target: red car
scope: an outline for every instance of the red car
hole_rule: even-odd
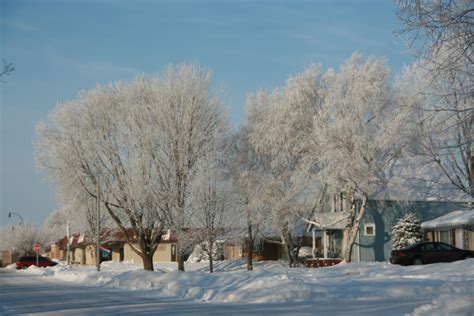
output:
[[[37,265],[37,263],[36,256],[22,256],[16,263],[16,269],[21,269],[26,268],[32,265]],[[54,266],[58,264],[46,257],[40,256],[38,256],[38,267],[45,267]]]

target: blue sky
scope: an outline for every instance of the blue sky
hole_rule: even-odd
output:
[[[310,63],[320,63],[326,67],[337,67],[357,49],[365,55],[384,56],[395,73],[412,60],[403,42],[392,33],[397,27],[394,2],[388,0],[318,1],[116,1],[109,0],[79,1],[40,1],[0,0],[0,57],[12,62],[17,69],[0,84],[1,120],[0,167],[1,180],[0,187],[1,201],[0,226],[18,223],[18,218],[8,218],[8,212],[18,212],[30,223],[42,223],[49,213],[57,209],[53,189],[35,169],[33,155],[33,145],[36,123],[45,119],[58,102],[74,99],[80,90],[94,88],[96,84],[119,80],[130,80],[140,74],[154,74],[170,63],[198,62],[212,69],[215,82],[225,90],[224,99],[230,110],[232,124],[237,126],[243,119],[246,94],[262,88],[270,89],[284,83],[289,74],[300,72]]]

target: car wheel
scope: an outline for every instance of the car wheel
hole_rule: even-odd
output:
[[[412,262],[413,265],[423,265],[423,260],[421,258],[417,257],[413,259]]]

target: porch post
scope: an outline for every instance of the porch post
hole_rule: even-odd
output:
[[[324,259],[327,259],[328,258],[327,239],[327,231],[325,230],[323,230],[323,238],[324,254]]]

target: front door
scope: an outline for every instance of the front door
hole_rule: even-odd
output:
[[[176,262],[176,246],[177,245],[173,244],[171,246],[171,260],[172,262]]]

